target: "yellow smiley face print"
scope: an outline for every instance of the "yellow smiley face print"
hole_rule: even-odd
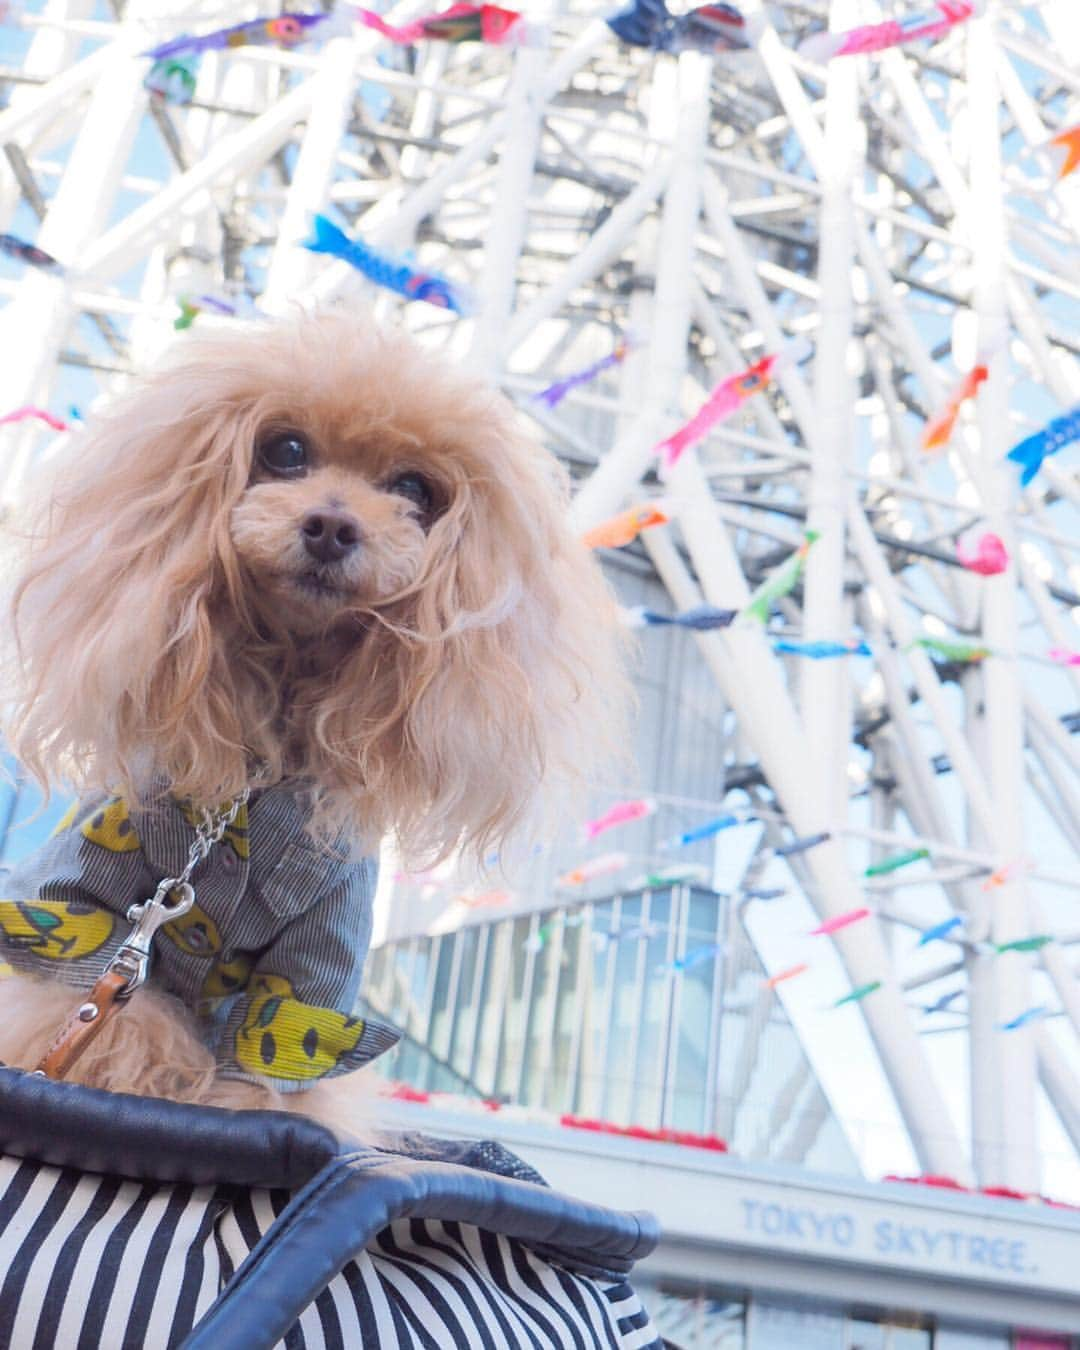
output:
[[[284,977],[260,974],[252,984],[252,994],[247,1014],[236,1036],[236,1058],[243,1067],[254,1073],[292,1081],[301,1081],[319,1078],[334,1069],[344,1055],[355,1049],[365,1030],[364,1020],[326,1008],[306,1004],[295,998],[291,983]]]
[[[210,959],[221,951],[222,943],[218,929],[212,918],[196,903],[188,911],[162,928],[163,933],[186,954],[201,958]]]
[[[112,935],[115,925],[115,916],[103,907],[89,903],[36,900],[28,901],[0,900],[0,934],[5,944],[33,952],[37,956],[50,960],[73,961],[97,951]]]
[[[94,812],[80,827],[80,831],[87,840],[112,852],[130,852],[140,849],[140,841],[131,821],[125,801],[118,797],[113,799],[104,807]]]
[[[202,987],[200,996],[202,1000],[214,1000],[224,998],[242,989],[247,985],[254,963],[254,957],[248,954],[227,949],[217,958]]]

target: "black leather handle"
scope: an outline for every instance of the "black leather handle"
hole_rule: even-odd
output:
[[[579,1252],[587,1263],[628,1268],[633,1261],[652,1252],[660,1236],[656,1220],[649,1214],[617,1212],[580,1202],[536,1184],[496,1176],[456,1165],[394,1157],[371,1149],[335,1159],[298,1194],[241,1265],[226,1288],[184,1342],[181,1350],[271,1350],[343,1266],[393,1220],[407,1217],[458,1221],[562,1253],[568,1265]]]
[[[343,1147],[330,1130],[306,1118],[282,1112],[240,1111],[180,1104],[52,1081],[23,1071],[0,1067],[0,1153],[80,1170],[135,1179],[203,1185],[230,1184],[249,1187],[295,1189],[307,1183]]]

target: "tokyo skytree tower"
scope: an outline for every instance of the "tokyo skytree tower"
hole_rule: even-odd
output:
[[[672,615],[707,605],[739,614],[730,626],[692,633],[727,718],[728,763],[754,767],[753,803],[775,829],[814,843],[787,863],[835,947],[921,1170],[1038,1191],[1044,1115],[1080,1150],[1080,993],[1073,967],[1079,816],[1080,486],[1062,422],[1080,401],[1080,173],[1068,173],[1080,123],[1080,10],[1074,0],[986,1],[935,37],[829,60],[811,38],[940,9],[924,0],[744,0],[743,43],[629,41],[612,8],[577,1],[531,5],[503,41],[449,41],[411,28],[399,42],[342,6],[307,28],[235,0],[58,0],[5,11],[0,0],[0,231],[0,419],[5,512],[15,520],[25,491],[87,411],[191,325],[226,325],[308,304],[351,303],[393,318],[497,382],[570,470],[580,531],[653,501],[667,518],[629,545],[667,590]],[[469,299],[465,314],[382,286],[343,259],[305,250],[317,212],[412,276],[444,278]],[[728,414],[688,435],[667,466],[657,450],[728,378],[778,355]],[[146,52],[175,38],[276,18],[279,26],[154,63]],[[953,1109],[934,1032],[963,1047],[965,1110]],[[746,606],[802,544],[803,564],[753,620]],[[1046,455],[1023,488],[1008,451],[1031,436]],[[400,30],[432,12],[429,0],[384,9],[383,26]],[[597,362],[606,367],[554,399],[538,393]],[[58,434],[29,409],[74,427]]]

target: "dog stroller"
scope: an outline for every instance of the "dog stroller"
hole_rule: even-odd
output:
[[[661,1343],[627,1278],[633,1262],[653,1249],[658,1235],[651,1216],[604,1210],[550,1191],[531,1167],[494,1142],[453,1143],[415,1134],[382,1135],[379,1145],[350,1145],[310,1120],[284,1113],[234,1112],[107,1093],[0,1067],[0,1350],[325,1350],[461,1350],[468,1347],[541,1350],[659,1350]]]

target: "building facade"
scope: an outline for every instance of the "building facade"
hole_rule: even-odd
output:
[[[403,1046],[386,1064],[387,1073],[422,1090],[449,1090],[556,1114],[569,1113],[617,1123],[719,1136],[749,1159],[773,1159],[851,1175],[858,1171],[854,1155],[742,927],[740,905],[702,887],[678,885],[626,890],[588,900],[390,942],[372,951],[365,985],[368,1004],[407,1033]]]

